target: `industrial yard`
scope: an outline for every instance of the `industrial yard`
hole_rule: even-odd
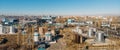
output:
[[[1,15],[0,18],[0,50],[120,50],[120,16],[26,16],[28,17],[24,16],[5,16]]]

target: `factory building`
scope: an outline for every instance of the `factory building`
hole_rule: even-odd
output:
[[[93,21],[86,21],[87,24],[93,24]]]
[[[73,22],[75,20],[73,19],[68,19],[67,22],[69,24]]]
[[[102,21],[101,27],[110,27],[110,22],[108,22],[104,21],[103,23]]]
[[[14,34],[16,32],[14,26],[4,26],[0,25],[0,34]]]
[[[19,24],[19,19],[15,18],[2,18],[2,24],[4,25],[8,25],[6,26],[10,25],[8,26],[12,25]]]
[[[13,25],[15,21],[14,20],[16,19],[10,18],[11,19],[6,18],[2,18],[2,23],[0,27],[0,32],[3,34],[7,34],[5,33],[12,34],[13,34],[17,32],[17,28],[16,30],[14,25],[13,27]]]
[[[47,16],[43,16],[39,21],[41,20],[41,23],[48,22],[50,24],[52,24],[52,21],[57,17]]]
[[[100,31],[98,31],[95,36],[95,42],[97,42],[104,43],[105,41],[105,39],[104,32]]]

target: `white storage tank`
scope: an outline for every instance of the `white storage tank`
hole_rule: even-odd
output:
[[[38,32],[34,32],[34,42],[38,42],[39,40],[39,33]]]
[[[52,36],[50,31],[48,32],[46,32],[45,35],[45,40],[47,41],[51,41],[52,40]]]
[[[5,34],[7,32],[6,29],[8,29],[4,26],[3,25],[2,32],[3,33]]]
[[[9,34],[14,34],[15,32],[15,27],[14,26],[10,26],[10,30]]]
[[[6,34],[9,33],[10,29],[9,28],[11,27],[7,26],[2,26],[2,33]]]
[[[94,33],[93,34],[93,29],[91,28],[89,28],[88,33],[88,37],[93,37]]]
[[[0,23],[0,34],[5,34],[1,31],[3,31],[3,27]]]
[[[102,43],[100,42],[104,43],[105,42],[105,38],[104,33],[103,31],[98,31],[96,34],[95,38],[95,42],[99,42]]]

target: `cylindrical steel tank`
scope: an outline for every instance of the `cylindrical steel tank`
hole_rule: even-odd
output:
[[[4,33],[9,33],[10,29],[9,31],[9,26],[3,26],[2,31]]]
[[[6,33],[6,28],[7,27],[3,26],[2,31],[2,33]]]
[[[38,42],[39,40],[39,33],[38,32],[34,32],[34,42]]]
[[[104,43],[105,41],[104,32],[102,31],[98,31],[96,34],[95,38],[95,42],[100,42]]]
[[[93,29],[91,28],[89,28],[88,33],[88,37],[93,37],[94,33],[93,35]]]
[[[52,39],[52,37],[51,32],[46,32],[45,35],[45,40],[47,41],[51,41]]]
[[[2,29],[3,31],[3,27],[0,23],[0,34],[3,34]]]
[[[8,33],[13,34],[15,33],[15,29],[14,26],[10,26],[10,32]]]

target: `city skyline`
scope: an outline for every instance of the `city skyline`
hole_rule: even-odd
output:
[[[119,1],[120,3],[120,0],[0,0],[0,15],[120,15],[120,6],[118,5],[120,5]]]

